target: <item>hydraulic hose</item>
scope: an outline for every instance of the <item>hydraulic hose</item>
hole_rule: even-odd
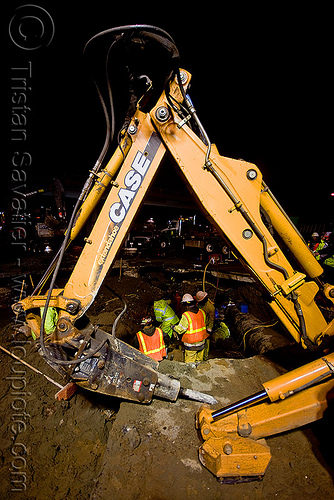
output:
[[[232,192],[218,173],[209,162],[206,167],[214,176],[233,202],[237,210],[240,211],[244,218],[261,242],[263,246],[263,253],[266,264],[270,267],[282,273],[285,279],[289,278],[287,270],[283,267],[270,261],[267,248],[267,242],[265,237],[244,208]],[[307,348],[311,350],[316,350],[317,348],[310,340],[307,335],[304,315],[296,293],[292,291],[291,296],[298,319],[301,335],[301,336]]]
[[[306,347],[312,351],[314,351],[318,350],[318,346],[317,346],[311,342],[307,335],[305,320],[303,312],[300,304],[298,300],[298,296],[294,290],[291,294],[291,300],[292,300],[294,304],[294,308],[298,318],[300,327],[301,337],[302,338],[304,342]]]
[[[142,24],[138,24],[134,25],[127,25],[111,28],[100,32],[90,38],[86,44],[84,50],[84,54],[87,50],[88,46],[99,38],[103,36],[110,35],[114,37],[130,31],[134,34],[134,32],[138,32],[143,31],[158,35],[168,40],[175,46],[175,43],[173,39],[167,32],[162,29],[152,25]]]
[[[57,254],[57,260],[52,276],[41,320],[40,333],[40,339],[42,351],[47,360],[62,364],[58,362],[62,360],[54,360],[50,358],[46,350],[44,340],[44,328],[47,312],[51,297],[52,293],[56,280],[62,261],[63,257],[68,245],[70,238],[72,228],[78,211],[81,204],[85,198],[90,188],[93,181],[94,176],[98,169],[98,165],[96,164],[87,179],[78,198],[72,213],[64,238],[63,242],[60,249]],[[65,362],[62,363],[66,364]]]
[[[46,349],[44,339],[44,329],[46,317],[52,293],[64,254],[69,242],[71,232],[76,215],[92,184],[95,175],[99,169],[106,154],[113,137],[115,124],[114,123],[114,116],[113,103],[110,83],[107,69],[110,53],[115,44],[121,40],[125,42],[131,40],[134,36],[153,40],[163,47],[166,51],[170,53],[171,58],[174,62],[179,60],[179,53],[173,39],[166,31],[151,25],[128,25],[109,29],[101,32],[92,37],[86,44],[83,52],[86,54],[88,47],[99,38],[106,35],[110,35],[113,39],[109,47],[106,60],[106,69],[107,83],[111,115],[110,119],[107,107],[97,83],[94,80],[103,109],[106,121],[107,128],[105,141],[102,150],[96,163],[88,178],[76,203],[61,247],[52,263],[55,266],[47,296],[41,321],[40,334],[40,340],[42,351],[46,359],[52,362],[65,365],[76,364],[81,362],[92,355],[77,360],[69,361],[57,360],[50,357]],[[116,318],[113,329],[113,335],[115,335],[115,329],[118,321],[125,312],[127,307],[124,301],[125,306],[119,316]],[[107,340],[105,340],[96,348],[96,352],[104,345]],[[180,83],[181,81],[180,76],[178,72]]]
[[[118,321],[119,321],[126,311],[127,309],[127,305],[124,299],[118,293],[111,289],[108,285],[104,285],[108,290],[114,294],[122,301],[124,305],[123,309],[120,313],[115,320],[113,324],[112,331],[112,336],[115,337],[115,334]]]
[[[62,360],[55,360],[50,357],[45,347],[44,338],[44,329],[46,317],[52,293],[55,283],[60,267],[67,245],[68,241],[70,237],[72,227],[74,223],[75,217],[86,192],[87,181],[77,201],[75,206],[61,247],[58,253],[58,259],[52,276],[50,285],[46,299],[44,308],[41,320],[40,333],[40,340],[42,351],[47,360],[57,363]],[[63,361],[63,363],[67,363]]]
[[[219,174],[214,168],[210,162],[208,162],[205,167],[216,179],[220,185],[228,195],[234,204],[235,208],[241,213],[244,218],[256,235],[260,240],[263,246],[263,253],[266,264],[270,267],[282,273],[287,280],[289,277],[287,270],[283,267],[269,260],[269,257],[267,247],[267,242],[265,237],[260,230],[257,225],[253,221],[246,210],[242,205],[242,203],[238,200]]]

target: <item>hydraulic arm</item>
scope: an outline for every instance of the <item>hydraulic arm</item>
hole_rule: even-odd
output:
[[[270,450],[263,438],[271,435],[289,430],[307,424],[323,417],[324,412],[327,408],[330,401],[334,400],[334,354],[330,354],[309,364],[280,376],[263,384],[263,390],[229,406],[215,411],[203,407],[198,412],[196,418],[196,426],[200,431],[204,441],[199,451],[200,462],[219,478],[225,481],[235,482],[244,478],[257,478],[263,476],[271,458]]]
[[[165,92],[156,106],[146,114],[137,109],[129,126],[126,138],[125,161],[118,150],[95,182],[94,186],[84,202],[70,234],[72,240],[96,204],[106,186],[106,181],[112,185],[106,201],[64,290],[54,290],[51,295],[49,305],[59,310],[58,327],[52,338],[56,342],[76,335],[75,323],[87,310],[93,301],[125,238],[131,224],[155,175],[167,148],[172,154],[206,214],[224,236],[230,241],[239,257],[266,291],[269,304],[296,341],[307,347],[320,345],[325,336],[334,334],[334,322],[328,324],[313,299],[320,288],[316,282],[307,280],[307,273],[312,276],[321,274],[321,268],[264,183],[260,171],[253,164],[220,156],[215,148],[211,148],[210,159],[206,164],[207,145],[182,121],[177,113],[170,107]],[[294,269],[262,220],[260,210],[263,203],[269,214],[273,214],[278,227],[290,242],[291,249],[296,248],[296,256],[305,273]],[[21,308],[27,310],[44,305],[47,296],[33,295],[13,306],[17,313]],[[178,83],[175,78],[170,84],[170,94],[182,99]],[[27,320],[36,323],[34,330],[38,337],[38,318],[27,315]],[[189,72],[182,71],[185,90],[190,78]],[[334,290],[331,286],[327,293],[330,300]],[[118,168],[117,175],[111,176]]]
[[[13,305],[15,314],[26,312],[26,320],[34,336],[39,339],[43,355],[52,366],[70,368],[70,377],[88,389],[148,403],[154,394],[165,391],[173,391],[172,400],[179,389],[157,372],[157,366],[140,353],[115,337],[118,318],[113,325],[113,333],[109,334],[90,324],[85,315],[96,296],[122,244],[167,151],[171,155],[206,216],[229,243],[242,263],[253,275],[263,290],[269,304],[282,323],[297,342],[312,350],[321,350],[334,333],[334,321],[327,322],[314,300],[319,291],[324,292],[328,303],[334,302],[334,286],[320,282],[322,269],[289,219],[263,180],[260,170],[254,164],[221,156],[210,140],[198,117],[188,93],[191,76],[189,72],[179,69],[179,54],[171,37],[159,28],[135,25],[108,30],[101,35],[107,36],[109,43],[107,62],[113,50],[119,50],[118,59],[124,62],[124,71],[129,73],[129,87],[130,103],[119,137],[119,144],[110,160],[105,162],[107,147],[105,146],[82,191],[68,228],[63,246],[32,295]],[[56,274],[64,251],[79,232],[103,195],[107,197],[70,277],[63,289],[54,288]],[[157,78],[140,74],[137,55],[158,46],[154,59],[150,61],[149,69],[155,68],[160,60],[167,61],[163,81],[160,68]],[[44,325],[48,307],[57,311],[57,319],[53,332],[46,337]],[[262,216],[264,211],[294,259],[288,257],[269,230]],[[268,384],[261,396],[272,399],[275,389]],[[288,391],[297,391],[284,380],[279,398]],[[50,275],[53,279],[46,295],[41,293]],[[156,90],[156,82],[165,89],[160,95],[152,94],[152,88]],[[107,119],[109,134],[114,128],[114,119]],[[329,382],[321,382],[321,395],[328,389]],[[306,374],[314,372],[313,367],[307,365],[303,369]],[[123,61],[124,53],[132,61]],[[290,399],[298,402],[299,394]],[[100,40],[98,35],[90,41]],[[40,307],[44,310],[41,318]]]

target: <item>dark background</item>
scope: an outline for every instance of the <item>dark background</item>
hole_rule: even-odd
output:
[[[106,2],[98,1],[50,2],[39,0],[36,4],[46,9],[54,21],[55,33],[50,46],[32,51],[25,51],[15,46],[8,35],[8,25],[16,10],[24,2],[11,2],[3,19],[3,36],[6,49],[5,68],[8,77],[6,90],[3,94],[5,111],[2,116],[5,148],[1,203],[5,200],[8,189],[12,155],[16,146],[10,136],[11,91],[10,86],[10,69],[31,59],[33,68],[30,98],[31,111],[28,115],[28,138],[24,147],[32,154],[33,162],[27,170],[27,188],[37,188],[53,176],[59,177],[68,191],[81,185],[94,164],[104,142],[105,124],[100,105],[82,57],[83,48],[88,39],[98,32],[118,25],[142,23],[159,26],[171,34],[180,50],[183,67],[193,74],[190,94],[203,124],[222,155],[244,159],[258,165],[266,182],[290,216],[316,220],[331,220],[334,200],[329,194],[334,191],[332,159],[332,103],[331,80],[332,42],[329,23],[331,12],[323,7],[304,6],[300,9],[288,7],[281,3],[268,4],[264,8],[252,2],[243,3],[211,2],[196,3],[172,2]]]

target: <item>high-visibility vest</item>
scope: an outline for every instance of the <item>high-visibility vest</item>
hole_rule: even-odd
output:
[[[178,323],[179,319],[170,305],[166,301],[162,299],[154,302],[154,312],[156,320],[161,323],[161,328],[165,334],[168,334],[171,338],[172,334],[172,330],[171,326]]]
[[[321,241],[317,243],[313,246],[312,251],[314,252],[318,252],[324,248],[325,248],[326,244],[326,242],[322,240],[319,240]],[[316,260],[320,260],[320,255],[317,255],[315,256]]]
[[[326,266],[334,267],[334,255],[333,255],[329,257],[324,260],[323,264],[328,265]]]
[[[167,356],[166,348],[163,337],[163,331],[159,328],[157,328],[152,336],[145,335],[144,333],[140,331],[136,334],[139,342],[139,350],[151,358],[155,360],[160,361]]]
[[[196,343],[206,339],[208,336],[205,323],[206,317],[205,313],[201,308],[197,313],[187,311],[182,314],[187,318],[188,324],[188,328],[186,332],[182,337],[182,342],[189,344]]]

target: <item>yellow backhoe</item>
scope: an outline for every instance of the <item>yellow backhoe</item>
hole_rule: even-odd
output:
[[[115,118],[106,111],[113,103],[109,74],[107,80],[109,105],[99,91],[108,124],[105,145],[81,192],[68,227],[62,247],[32,294],[12,306],[16,314],[24,313],[32,334],[40,343],[42,354],[53,367],[70,369],[70,379],[86,389],[149,404],[154,394],[176,400],[180,389],[179,382],[159,373],[157,363],[118,339],[115,334],[118,316],[111,335],[85,320],[85,314],[92,303],[123,242],[166,153],[172,157],[207,218],[233,250],[240,261],[254,277],[264,292],[267,302],[287,331],[305,348],[318,353],[318,360],[263,384],[263,391],[220,410],[201,409],[197,415],[197,425],[204,439],[199,455],[201,462],[219,478],[252,478],[262,476],[270,459],[270,451],[263,438],[272,434],[294,428],[322,417],[334,388],[334,356],[331,352],[331,340],[334,333],[334,321],[327,321],[314,299],[320,292],[330,309],[334,300],[334,286],[321,281],[323,270],[266,184],[258,167],[251,163],[221,156],[202,125],[188,93],[191,76],[189,72],[180,68],[178,49],[169,34],[158,28],[146,24],[114,28],[98,34],[87,43],[84,53],[92,60],[92,47],[100,47],[102,41],[107,41],[107,64],[114,55],[128,79],[129,106],[119,134],[115,151],[108,160],[107,153],[114,134]],[[79,233],[103,196],[105,200],[81,254],[64,288],[53,288],[64,251]],[[56,312],[53,332],[45,333],[45,324],[50,309]],[[279,244],[264,222],[264,212],[279,236]],[[145,54],[144,68],[139,67]],[[49,279],[47,291],[43,292]]]

